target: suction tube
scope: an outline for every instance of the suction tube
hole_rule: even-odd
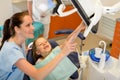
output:
[[[104,46],[103,51],[101,53],[99,65],[100,70],[101,69],[103,69],[105,65],[106,56],[105,52],[106,48],[106,44],[105,41],[100,41],[99,44],[100,46],[103,42]]]
[[[96,3],[95,12],[94,16],[91,18],[91,22],[87,29],[85,31],[83,35],[84,37],[88,37],[87,36],[91,30],[93,26],[95,26],[101,18],[101,17],[103,13],[103,7],[100,1],[98,0]]]
[[[106,42],[102,40],[102,41],[99,42],[99,46],[100,45],[103,43],[104,44],[103,53],[105,53],[106,47]]]

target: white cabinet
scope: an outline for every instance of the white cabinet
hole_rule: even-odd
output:
[[[98,31],[98,35],[103,36],[101,37],[106,37],[108,39],[112,41],[113,40],[114,32],[116,24],[116,19],[119,18],[120,18],[120,13],[116,13],[115,15],[111,15],[109,14],[103,15],[99,23]]]

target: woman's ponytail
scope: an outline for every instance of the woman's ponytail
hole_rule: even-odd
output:
[[[7,19],[4,24],[3,31],[3,37],[1,43],[0,49],[1,49],[5,41],[9,39],[11,37],[10,32],[10,27],[9,29],[10,23],[10,19]]]

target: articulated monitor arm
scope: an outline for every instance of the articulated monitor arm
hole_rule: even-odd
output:
[[[64,12],[63,12],[65,9],[66,8],[64,4],[60,4],[57,11],[58,12],[60,17],[62,17],[70,15],[77,11],[77,9],[75,8],[71,10]]]
[[[118,3],[114,5],[109,7],[105,6],[103,6],[100,0],[97,0],[95,6],[95,11],[94,16],[89,20],[91,21],[89,25],[84,32],[82,36],[81,34],[81,38],[82,40],[85,39],[93,27],[94,26],[98,23],[101,18],[102,15],[105,14],[112,14],[117,12],[120,11],[120,2],[118,2]],[[68,16],[72,14],[78,10],[75,8],[71,10],[64,12],[63,12],[65,8],[65,6],[62,2],[62,4],[60,4],[57,10],[59,16],[61,17]]]

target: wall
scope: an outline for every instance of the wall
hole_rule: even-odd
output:
[[[60,36],[64,36],[62,35],[55,35],[55,33],[58,29],[59,30],[72,29],[73,30],[80,24],[81,20],[80,16],[76,13],[78,12],[76,12],[71,15],[65,17],[53,16],[51,17],[51,21],[49,34],[49,38],[54,38]],[[73,9],[73,6],[68,5],[68,7],[67,5],[65,11]]]
[[[120,0],[101,0],[103,5],[110,6],[118,2],[120,2]]]
[[[113,39],[111,52],[110,52],[112,56],[116,57],[117,59],[119,57],[120,53],[120,18],[118,19],[117,19],[116,23],[117,21],[115,28],[114,36]]]
[[[12,1],[10,0],[0,0],[0,25],[3,25],[4,21],[11,16],[13,12],[12,5]]]
[[[27,9],[27,1],[25,0],[18,1],[20,0],[15,0],[12,2],[13,8],[13,13],[24,11],[28,10]]]
[[[12,0],[13,3],[17,3],[26,1],[28,0]]]

